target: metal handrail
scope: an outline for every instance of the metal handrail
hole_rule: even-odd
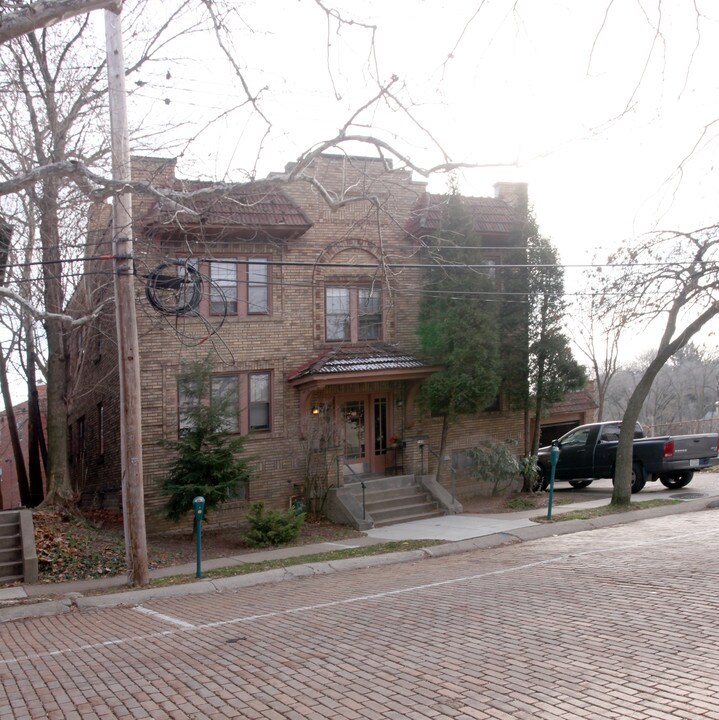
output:
[[[337,486],[340,487],[340,467],[345,466],[356,479],[358,476],[357,472],[344,459],[337,455],[336,459],[337,465]],[[363,480],[360,480],[360,483],[362,491],[362,504],[363,520],[366,519],[366,505],[365,494],[366,486]]]
[[[453,463],[452,463],[449,455],[445,455],[444,461],[427,443],[428,451],[437,458],[439,466],[442,462],[446,462],[449,466],[451,474],[451,493],[453,506],[456,502],[456,474],[457,470]]]

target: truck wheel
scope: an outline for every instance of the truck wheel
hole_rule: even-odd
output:
[[[676,489],[684,487],[691,482],[694,473],[691,470],[683,473],[678,473],[674,475],[660,477],[660,482],[666,487],[670,489]]]
[[[549,479],[548,474],[546,470],[542,465],[537,465],[538,473],[533,483],[532,488],[532,492],[537,492],[546,491],[549,486]]]
[[[572,480],[568,482],[572,487],[576,489],[580,489],[585,488],[592,484],[593,480]]]
[[[646,483],[646,479],[643,466],[640,463],[636,462],[632,464],[632,476],[631,493],[639,493],[644,487]]]

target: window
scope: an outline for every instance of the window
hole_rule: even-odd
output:
[[[250,430],[270,429],[270,378],[268,373],[254,373],[249,376],[249,426]]]
[[[380,288],[364,287],[352,288],[331,286],[325,288],[325,337],[328,342],[345,341],[354,342],[366,340],[379,340],[382,336],[382,301]]]
[[[209,266],[211,283],[210,292],[210,313],[216,315],[226,313],[235,316],[238,312],[238,293],[237,264],[233,262],[217,261],[210,261]]]
[[[581,427],[566,435],[561,440],[561,447],[564,448],[585,446],[589,435],[591,431],[591,428],[585,427]]]
[[[194,407],[196,400],[194,396],[189,390],[188,384],[178,380],[178,431],[180,436],[184,435],[188,432],[192,430],[194,425],[190,411]]]
[[[68,459],[71,464],[74,459],[74,446],[73,427],[70,423],[67,427],[67,449]]]
[[[379,289],[362,288],[358,288],[358,338],[361,340],[375,340],[380,338],[381,334],[382,317],[381,308],[381,298]]]
[[[209,393],[209,402],[214,405],[221,406],[225,415],[224,430],[233,433],[246,434],[250,432],[271,430],[271,372],[253,372],[247,373],[213,375],[210,380]],[[187,411],[194,406],[196,394],[188,393],[182,382],[178,380],[178,429],[180,435],[193,429],[192,415]]]
[[[104,455],[104,407],[102,402],[97,405],[97,421],[98,443],[98,455],[101,459]]]
[[[86,425],[85,417],[84,415],[79,418],[77,422],[78,432],[78,452],[81,457],[84,457],[86,448],[86,433],[85,435]]]
[[[239,432],[240,426],[239,412],[240,402],[240,384],[238,375],[228,375],[226,376],[214,376],[211,380],[211,391],[210,400],[211,404],[216,405],[221,404],[226,412],[225,418],[223,426],[226,431],[235,433]]]
[[[268,274],[268,268],[266,259],[256,259],[247,264],[248,306],[248,314],[266,313],[269,311]]]
[[[329,287],[325,291],[325,307],[326,337],[327,341],[350,340],[350,313],[349,290],[345,288]]]
[[[270,314],[269,266],[266,258],[233,258],[208,261],[206,270],[212,282],[210,288],[209,315],[247,315]]]

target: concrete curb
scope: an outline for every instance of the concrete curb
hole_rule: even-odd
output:
[[[193,582],[154,588],[121,591],[104,595],[85,596],[73,592],[63,599],[0,607],[0,623],[27,618],[65,614],[74,608],[81,609],[104,608],[122,606],[136,606],[151,600],[201,594],[206,594],[285,581],[293,579],[418,561],[525,542],[630,523],[662,516],[719,508],[719,500],[715,497],[685,501],[678,505],[628,511],[586,520],[574,520],[543,524],[428,547],[416,550],[297,565],[249,574],[216,579],[199,579]]]

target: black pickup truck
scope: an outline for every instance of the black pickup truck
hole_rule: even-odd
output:
[[[645,437],[642,427],[637,423],[634,434],[632,478],[632,493],[640,492],[647,481],[659,481],[669,489],[685,487],[691,481],[694,471],[719,464],[719,434],[713,433],[677,436]],[[614,477],[616,452],[621,424],[617,421],[580,425],[556,441],[560,451],[555,473],[555,481],[568,481],[575,488],[587,487],[595,479]],[[538,464],[540,471],[539,485],[545,490],[549,483],[551,467],[550,456],[551,446],[540,448],[538,455]]]

